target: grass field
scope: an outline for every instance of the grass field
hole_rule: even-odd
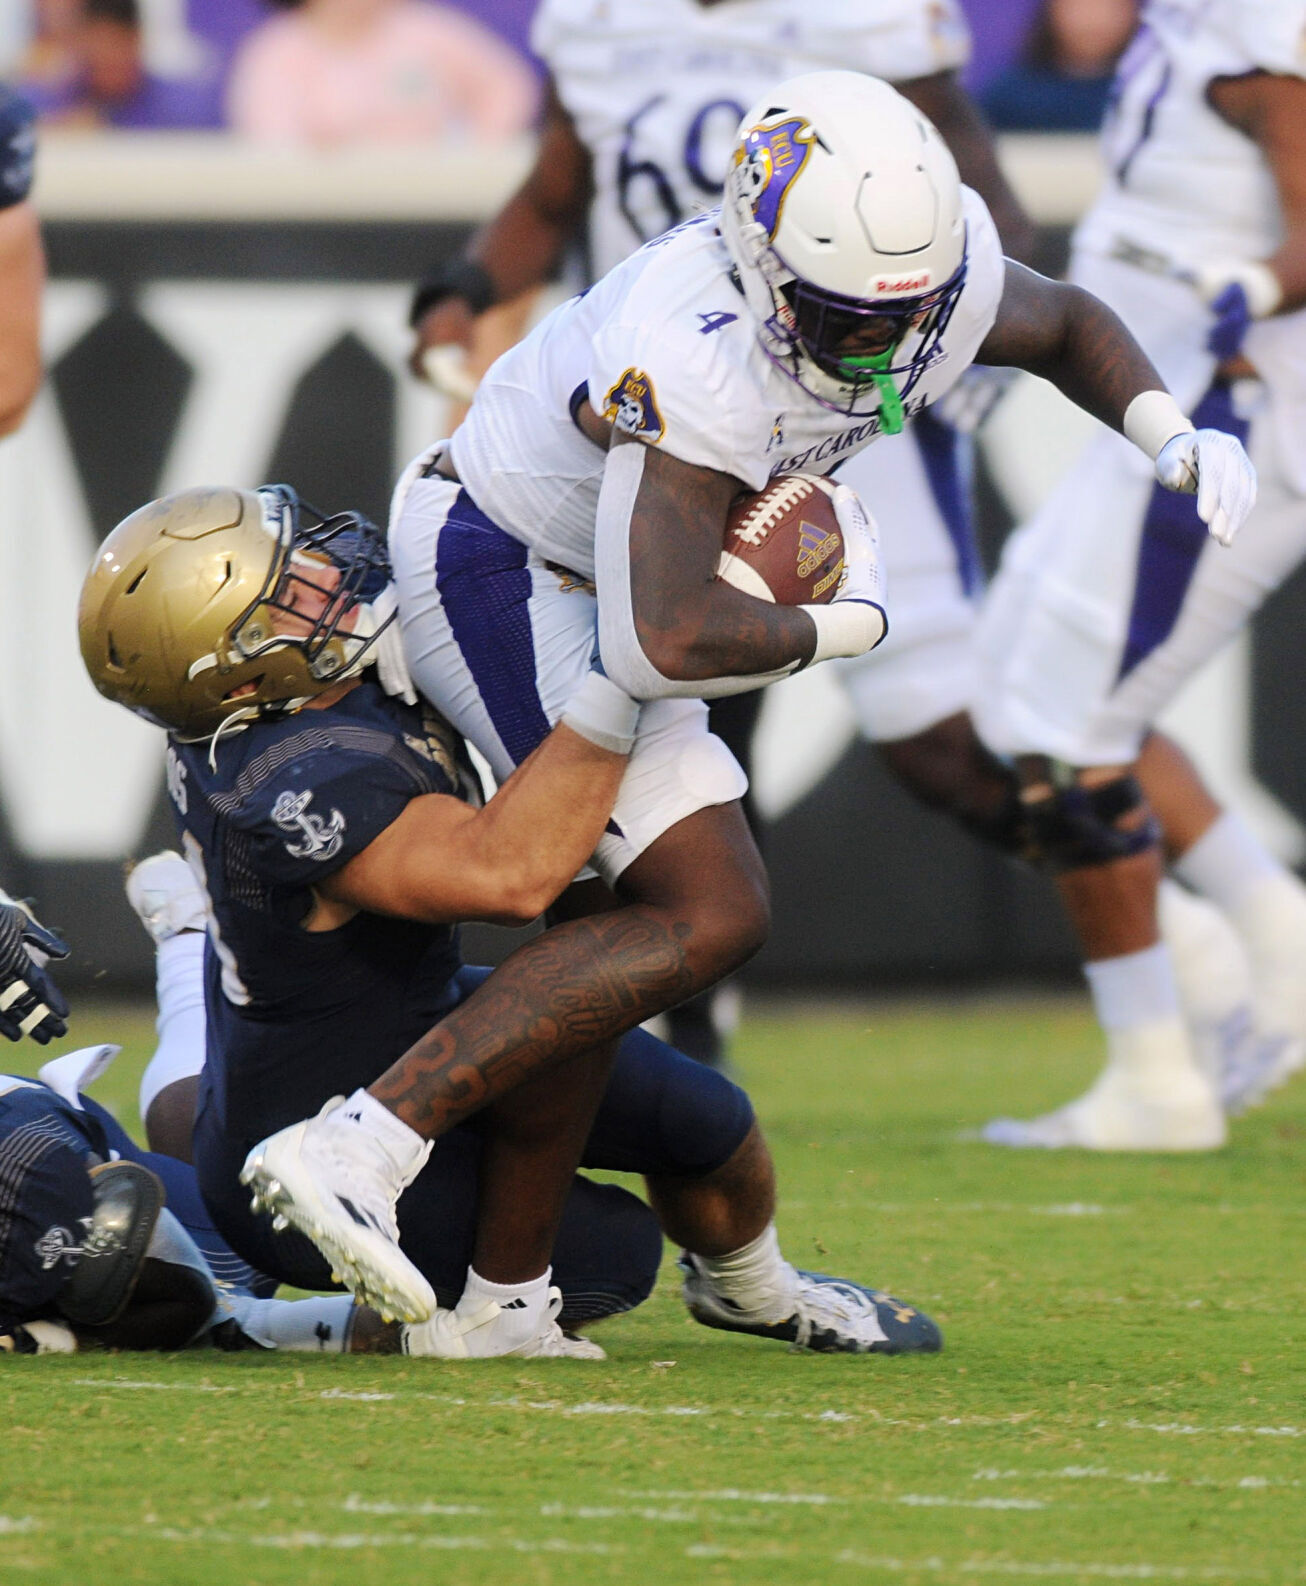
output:
[[[736,1056],[779,1158],[782,1240],[797,1262],[891,1286],[945,1324],[946,1353],[923,1359],[813,1357],[699,1328],[682,1312],[670,1263],[650,1304],[602,1332],[608,1362],[451,1363],[216,1354],[10,1359],[0,1369],[0,1579],[77,1586],[126,1583],[525,1582],[752,1583],[1054,1581],[1306,1582],[1306,1082],[1235,1125],[1231,1146],[1216,1155],[1176,1159],[1009,1154],[958,1137],[998,1111],[1027,1114],[1073,1096],[1096,1068],[1096,1040],[1079,1002],[987,1002],[758,1013],[745,1022]],[[132,1010],[79,1008],[78,1039],[114,1036],[129,1050],[96,1090],[133,1128],[135,1073],[148,1048],[149,1024]]]

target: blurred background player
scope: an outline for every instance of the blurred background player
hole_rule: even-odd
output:
[[[204,905],[191,870],[174,854],[153,855],[130,874],[128,894],[159,949],[160,1048],[142,1083],[150,1110],[204,1072],[196,1142],[202,1185],[223,1231],[262,1270],[304,1287],[327,1286],[332,1270],[303,1236],[252,1212],[238,1175],[260,1136],[350,1090],[339,1149],[372,1123],[361,1087],[438,1018],[481,996],[500,1017],[528,985],[510,962],[494,976],[461,969],[449,921],[510,908],[539,912],[531,887],[559,890],[602,829],[614,786],[577,794],[569,725],[479,813],[463,801],[458,744],[433,712],[390,699],[343,636],[369,630],[380,596],[322,548],[335,538],[363,553],[376,535],[353,513],[319,526],[279,488],[255,493],[190,491],[151,505],[119,525],[90,575],[82,610],[84,653],[97,687],[173,728],[171,785],[187,848],[211,898],[213,950],[204,991]],[[686,1300],[705,1324],[846,1353],[937,1349],[938,1330],[911,1308],[857,1285],[798,1272],[780,1257],[774,1229],[774,1171],[745,1095],[731,1084],[640,1033],[626,1042],[592,1128],[581,1118],[585,1163],[646,1174],[662,1226],[687,1249]],[[515,1285],[484,1277],[486,1242],[476,1223],[494,1215],[494,1170],[505,1145],[482,1117],[416,1152],[415,1181],[401,1202],[402,1238],[443,1305],[436,1320],[407,1336],[410,1353],[601,1356],[596,1347],[564,1335],[554,1319],[589,1320],[637,1305],[652,1288],[662,1250],[658,1220],[628,1192],[567,1175],[560,1227],[549,1220],[549,1141],[542,1142],[497,1237],[510,1243],[545,1225],[556,1273]],[[567,1134],[565,1088],[556,1069],[545,1087],[522,1087],[532,1130]],[[311,660],[321,675],[302,669],[313,613],[327,610]],[[587,782],[600,783],[597,750],[579,755]],[[474,1070],[455,1064],[454,1089],[466,1096]],[[382,1113],[388,1139],[401,1143],[408,1130]],[[283,535],[293,520],[297,550],[288,560]],[[549,954],[543,938],[518,963]],[[602,679],[589,701],[615,693]],[[583,725],[577,700],[564,720]]]
[[[471,352],[461,380],[482,372],[506,335],[519,334],[530,294],[582,251],[589,279],[598,279],[651,237],[719,202],[738,120],[769,86],[811,69],[855,69],[891,81],[932,120],[956,158],[962,179],[986,200],[1008,255],[1028,259],[1033,231],[998,167],[987,128],[958,79],[971,47],[965,18],[953,0],[839,0],[816,11],[793,0],[627,0],[597,21],[588,0],[544,0],[535,17],[531,43],[551,73],[536,164],[522,187],[472,241],[465,256],[418,288],[412,311],[415,373],[460,378],[455,347]],[[851,461],[841,476],[874,507],[894,610],[889,637],[871,662],[851,666],[846,677],[861,725],[908,784],[979,822],[1001,820],[1009,785],[983,756],[962,714],[969,690],[968,643],[981,574],[970,518],[968,451],[953,425],[927,412],[871,457]],[[719,1062],[732,1002],[716,987],[666,1016],[671,1043],[704,1061]],[[711,701],[710,722],[747,770],[761,694],[752,692]],[[1008,377],[976,368],[943,407],[972,430]]]
[[[1236,1109],[1306,1060],[1306,891],[1232,812],[1219,808],[1181,755],[1147,728],[1187,678],[1248,620],[1306,552],[1306,472],[1301,441],[1306,415],[1306,11],[1299,0],[1245,7],[1231,0],[1185,0],[1145,7],[1143,28],[1120,66],[1113,114],[1103,137],[1109,179],[1076,233],[1072,278],[1111,303],[1139,337],[1192,419],[1245,437],[1261,477],[1259,503],[1233,550],[1211,552],[1190,501],[1159,491],[1134,452],[1110,435],[1097,436],[1030,523],[1009,542],[985,609],[976,715],[986,743],[1019,759],[1026,810],[1046,835],[1108,1044],[1108,1064],[1092,1090],[1070,1106],[1026,1124],[1000,1119],[987,1133],[997,1143],[1106,1149],[1204,1149],[1224,1139],[1219,1093]],[[1176,875],[1221,908],[1251,962],[1258,1040],[1234,1042],[1219,1073],[1204,1075],[1181,1017],[1172,960],[1157,934],[1156,894],[1163,861],[1153,812],[1161,817]],[[1181,968],[1186,979],[1221,973],[1218,959]],[[1133,778],[1141,770],[1150,808]]]

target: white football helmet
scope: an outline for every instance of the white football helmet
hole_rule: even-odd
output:
[[[723,196],[721,230],[768,357],[818,401],[835,411],[852,415],[878,412],[887,433],[902,428],[904,399],[937,355],[938,343],[965,282],[967,253],[960,182],[952,156],[928,118],[887,83],[861,73],[833,71],[805,74],[780,85],[751,107],[741,124]]]

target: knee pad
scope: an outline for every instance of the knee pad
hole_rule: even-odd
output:
[[[1074,782],[1055,786],[1049,795],[1023,803],[1026,841],[1025,857],[1034,865],[1054,875],[1075,869],[1101,865],[1142,854],[1159,843],[1160,825],[1151,813],[1135,827],[1120,826],[1121,819],[1145,806],[1145,797],[1135,776],[1126,774],[1091,789]]]
[[[1018,786],[1013,775],[1011,785],[997,811],[982,813],[971,810],[954,811],[955,817],[959,825],[971,835],[988,846],[1015,857],[1028,857],[1030,850],[1029,820],[1027,808],[1020,798]]]

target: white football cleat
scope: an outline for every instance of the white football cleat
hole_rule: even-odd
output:
[[[1170,955],[1183,1014],[1192,1042],[1194,1059],[1215,1088],[1227,1114],[1235,1115],[1264,1098],[1283,1062],[1289,1038],[1264,1034],[1258,1027],[1252,965],[1239,936],[1223,911],[1169,879],[1162,881],[1157,897],[1160,932]]]
[[[330,1116],[345,1098],[329,1100],[316,1117],[285,1128],[252,1148],[239,1176],[253,1190],[252,1209],[271,1212],[277,1229],[290,1225],[306,1235],[329,1261],[333,1274],[363,1303],[370,1304],[385,1317],[420,1323],[436,1312],[436,1295],[425,1277],[400,1249],[395,1207],[400,1194],[413,1181],[430,1156],[431,1142],[422,1142],[401,1162],[382,1141],[355,1122]]]
[[[142,924],[155,943],[159,944],[186,930],[205,931],[207,919],[207,904],[205,896],[187,862],[176,851],[166,850],[140,861],[130,870],[126,882],[126,895]]]
[[[1133,1030],[1112,1032],[1109,1038],[1110,1060],[1091,1088],[1080,1098],[1050,1113],[1031,1120],[997,1119],[985,1126],[980,1135],[988,1143],[1010,1147],[1135,1152],[1184,1152],[1213,1150],[1225,1144],[1227,1132],[1224,1114],[1214,1087],[1192,1059],[1179,1019]]]
[[[1261,1095],[1283,1084],[1306,1065],[1306,887],[1292,875],[1274,875],[1256,887],[1230,917],[1251,963],[1257,1031],[1262,1037],[1278,1043],[1278,1051]]]
[[[437,1309],[428,1321],[402,1328],[402,1351],[407,1355],[455,1359],[482,1358],[566,1358],[590,1360],[607,1359],[604,1350],[592,1341],[561,1329],[556,1320],[562,1308],[563,1298],[560,1290],[554,1287],[549,1290],[548,1304],[538,1332],[524,1344],[506,1348],[496,1348],[492,1330],[500,1314],[500,1306],[493,1300],[488,1300],[474,1311]]]

